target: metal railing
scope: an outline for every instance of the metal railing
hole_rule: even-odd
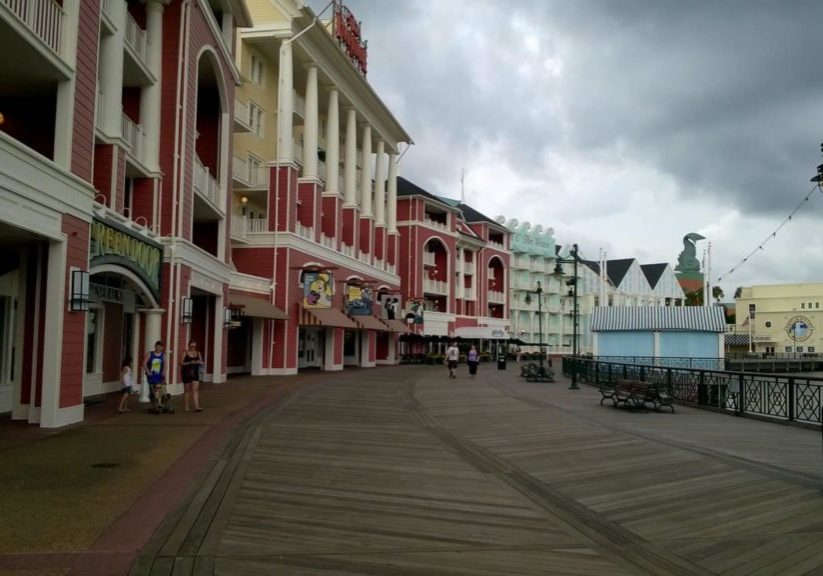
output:
[[[147,36],[145,31],[141,29],[135,20],[127,10],[126,16],[125,43],[133,49],[139,60],[146,65],[146,54]]]
[[[61,6],[53,0],[0,0],[11,12],[15,14],[30,31],[47,45],[57,56],[61,56],[62,31],[65,14]]]
[[[676,400],[698,406],[711,407],[739,415],[751,415],[774,420],[815,424],[820,424],[823,393],[823,378],[788,375],[736,372],[646,363],[620,362],[614,357],[607,361],[600,357],[596,359],[567,357],[563,357],[563,373],[570,374],[574,369],[582,380],[597,384],[612,383],[625,379],[638,380],[653,383],[665,390]],[[698,359],[694,361],[720,360],[721,359]],[[684,358],[678,360],[687,361],[691,359]]]

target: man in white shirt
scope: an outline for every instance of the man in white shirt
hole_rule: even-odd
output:
[[[456,371],[458,363],[459,357],[459,350],[455,342],[452,342],[446,352],[446,356],[449,373],[449,378],[456,378]]]

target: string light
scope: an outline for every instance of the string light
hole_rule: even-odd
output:
[[[820,188],[822,193],[823,191],[819,184],[815,184],[789,215],[788,217],[784,219],[774,231],[769,235],[753,250],[739,262],[733,266],[722,276],[718,277],[717,281],[718,283],[729,276],[745,263],[759,250],[764,252],[764,246],[771,240],[775,238],[777,234],[788,222],[792,221],[793,216],[803,207],[804,203],[808,202],[816,189]]]

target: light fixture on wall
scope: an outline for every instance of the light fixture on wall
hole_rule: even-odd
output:
[[[71,286],[70,311],[88,311],[90,302],[89,272],[78,269],[71,269]]]
[[[231,308],[227,307],[224,310],[224,326],[227,328],[232,326],[234,320],[233,316],[233,312]]]
[[[248,198],[247,196],[241,196],[240,200],[241,206],[242,215],[246,215],[247,208]]]
[[[181,322],[184,324],[191,324],[193,319],[193,299],[188,297],[184,297],[182,301],[181,314]]]

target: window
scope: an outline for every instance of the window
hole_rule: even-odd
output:
[[[259,86],[264,86],[264,65],[262,59],[258,56],[252,52],[251,59],[251,80]]]
[[[801,303],[801,309],[805,309],[805,303]]]
[[[798,346],[797,348],[796,346],[796,352],[801,353],[803,352],[803,348],[802,346]]]
[[[785,348],[785,352],[790,353],[792,352],[792,347],[790,346],[786,346]]]
[[[810,353],[815,353],[815,348],[814,346],[810,346],[807,348],[807,352]]]
[[[263,109],[253,102],[249,101],[249,122],[252,132],[263,138],[264,132],[264,116]]]
[[[808,309],[812,309],[812,304],[810,301],[808,304]]]
[[[248,168],[249,172],[248,177],[249,183],[253,186],[257,186],[262,185],[265,181],[265,175],[262,169],[262,160],[250,155],[248,158]]]
[[[819,309],[819,302],[815,302],[815,309]]]

